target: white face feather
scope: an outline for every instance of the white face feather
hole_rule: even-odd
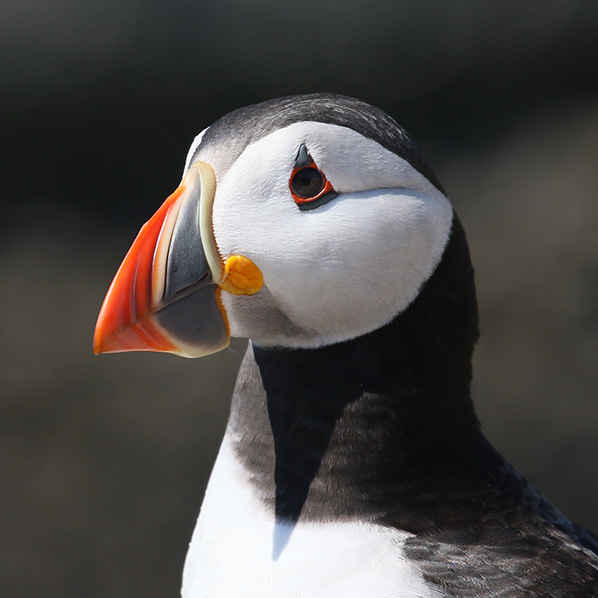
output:
[[[254,296],[236,296],[223,292],[222,296],[233,336],[248,337],[258,344],[294,347],[316,347],[362,335],[386,324],[411,303],[440,260],[450,232],[453,213],[448,199],[405,160],[373,141],[346,127],[316,122],[300,122],[278,130],[249,145],[225,173],[220,176],[216,165],[217,186],[213,211],[214,233],[222,258],[238,253],[247,257],[259,267],[264,277],[264,288]],[[301,211],[296,205],[289,188],[289,180],[300,144],[305,144],[311,156],[340,196],[315,210]],[[198,152],[197,158],[210,162],[210,147]]]
[[[194,156],[202,140],[204,135],[209,127],[200,132],[194,139],[189,149],[186,157],[184,170],[183,173],[183,179],[190,166]]]

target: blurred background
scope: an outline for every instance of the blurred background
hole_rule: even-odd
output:
[[[0,411],[2,471],[0,502],[0,592],[3,596],[120,597],[177,597],[186,549],[224,426],[243,342],[218,355],[196,361],[148,354],[93,357],[90,344],[96,316],[111,279],[139,227],[179,183],[186,151],[195,134],[228,110],[275,96],[314,91],[331,91],[361,97],[391,113],[418,141],[439,175],[468,231],[479,291],[482,337],[476,353],[474,392],[478,412],[490,439],[569,516],[598,531],[598,367],[598,5],[594,0],[494,1],[306,0],[298,4],[269,0],[205,2],[141,0],[4,0],[0,9],[0,160],[2,215],[0,222]]]

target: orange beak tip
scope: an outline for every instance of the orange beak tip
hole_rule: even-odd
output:
[[[108,346],[111,337],[106,338],[106,337],[99,328],[96,328],[94,335],[93,342],[93,351],[94,355],[97,355],[106,353],[115,352],[110,350]]]

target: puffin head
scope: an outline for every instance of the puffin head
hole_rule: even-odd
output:
[[[189,150],[182,183],[141,230],[111,284],[99,316],[94,337],[95,353],[137,350],[165,351],[189,357],[203,356],[227,347],[230,336],[251,338],[257,345],[293,348],[315,348],[354,338],[382,327],[407,309],[438,265],[451,232],[454,212],[441,186],[417,147],[394,120],[377,108],[356,99],[326,94],[313,94],[272,100],[229,113],[199,134]]]

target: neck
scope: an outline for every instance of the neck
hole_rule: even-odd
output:
[[[461,471],[483,442],[470,397],[471,357],[477,334],[477,313],[472,272],[465,237],[457,219],[442,260],[414,303],[389,324],[365,336],[319,349],[286,349],[249,346],[235,390],[228,432],[239,460],[247,471],[257,495],[279,520],[360,519],[379,521],[404,508],[414,497],[443,491],[443,484],[456,481],[455,470]]]

